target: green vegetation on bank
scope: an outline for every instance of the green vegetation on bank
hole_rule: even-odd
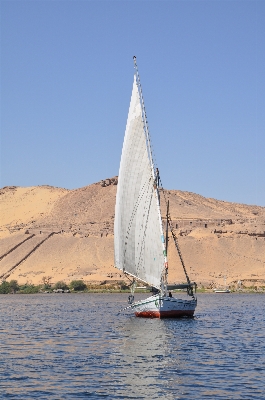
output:
[[[50,284],[50,277],[42,277],[43,284],[37,285],[29,283],[21,285],[15,280],[7,281],[3,281],[0,285],[0,294],[17,294],[15,293],[24,294],[47,293],[59,293],[63,292],[72,293],[78,293],[82,292],[91,293],[119,293],[124,292],[129,293],[130,289],[129,285],[123,281],[110,283],[105,281],[99,284],[87,284],[82,280],[74,280],[67,284],[63,281],[59,281],[54,284]],[[231,292],[250,293],[265,293],[265,286],[257,287],[253,286],[251,287],[245,287],[240,290],[234,290],[230,288]],[[197,293],[213,293],[213,289],[207,289],[202,286],[201,288],[197,289]],[[136,289],[136,293],[150,292],[147,288],[145,289]],[[172,291],[176,293],[178,291]]]
[[[27,284],[19,285],[17,281],[15,280],[11,280],[10,282],[6,281],[3,281],[0,285],[0,294],[6,294],[13,293],[11,294],[20,293],[27,294],[38,293],[40,290],[40,285]]]
[[[53,289],[56,289],[69,290],[69,286],[63,281],[59,281],[54,285]]]
[[[59,281],[54,284],[50,283],[50,277],[42,277],[43,284],[37,285],[32,284],[28,283],[21,285],[15,280],[7,281],[3,281],[0,285],[0,294],[32,294],[36,293],[69,292],[75,293],[86,292],[122,292],[124,291],[129,292],[130,290],[128,285],[124,282],[115,283],[111,284],[107,284],[104,282],[101,284],[87,284],[82,280],[73,280],[68,284],[63,281]]]
[[[81,280],[74,280],[70,283],[69,287],[74,291],[83,291],[87,289],[87,285]]]

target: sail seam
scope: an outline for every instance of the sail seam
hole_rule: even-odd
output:
[[[134,219],[138,208],[140,203],[146,191],[147,189],[148,191],[148,185],[146,190],[145,186],[150,182],[151,178],[149,178],[148,182],[144,183],[140,192],[137,199],[132,212],[129,222],[126,234],[125,240],[129,240],[128,239],[132,225]],[[125,267],[125,262],[127,247],[127,241],[123,244],[125,244],[124,255],[124,265],[123,269],[126,270]]]
[[[140,265],[142,265],[142,254],[145,243],[146,232],[147,228],[147,224],[149,219],[151,203],[152,201],[152,192],[151,194],[149,204],[147,216],[146,220],[145,227],[142,240],[140,253],[139,258],[139,259],[136,271],[137,271],[137,276],[139,272]],[[144,269],[145,271],[145,267],[143,267]]]

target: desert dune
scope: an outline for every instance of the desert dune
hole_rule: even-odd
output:
[[[24,188],[11,186],[1,189],[0,252],[0,279],[16,279],[20,283],[42,283],[43,277],[49,276],[53,283],[62,280],[69,282],[74,279],[82,279],[86,282],[96,283],[126,280],[122,272],[114,268],[113,232],[115,200],[118,177],[114,177],[79,189],[71,190],[47,186],[41,186]],[[166,215],[164,198],[170,200],[170,213],[186,267],[192,281],[196,281],[201,286],[212,288],[223,285],[225,276],[228,285],[236,285],[240,279],[245,286],[265,286],[265,207],[233,203],[207,198],[197,194],[175,190],[166,190],[161,194],[162,202],[162,216]],[[169,283],[184,282],[185,278],[172,238],[169,241]]]

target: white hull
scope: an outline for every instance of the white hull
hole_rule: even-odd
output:
[[[230,290],[228,289],[215,289],[214,292],[217,293],[230,293]]]
[[[160,295],[156,295],[140,301],[133,304],[132,307],[137,317],[154,318],[168,318],[185,317],[183,316],[192,317],[193,315],[197,304],[197,300],[185,300],[179,299],[172,297],[161,297]]]

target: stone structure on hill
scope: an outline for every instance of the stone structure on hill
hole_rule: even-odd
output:
[[[101,180],[100,184],[102,187],[106,187],[110,185],[117,185],[118,183],[118,176],[117,176],[113,178],[108,178],[104,180]]]

